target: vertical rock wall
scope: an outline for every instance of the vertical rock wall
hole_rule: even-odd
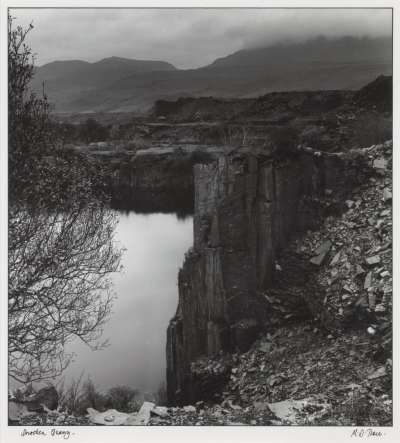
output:
[[[268,317],[268,308],[260,292],[271,283],[277,250],[285,246],[295,231],[301,232],[315,221],[315,215],[304,202],[304,197],[312,197],[324,192],[325,187],[342,189],[346,180],[341,161],[319,158],[300,154],[294,158],[277,160],[271,157],[259,157],[247,154],[238,154],[219,158],[215,163],[195,166],[194,173],[195,207],[194,216],[194,246],[187,254],[179,276],[179,303],[176,315],[171,321],[167,333],[167,376],[168,398],[171,403],[183,403],[195,400],[195,390],[191,378],[190,363],[200,356],[210,356],[220,351],[246,350]]]
[[[158,211],[190,213],[193,211],[193,175],[191,163],[185,164],[185,167],[180,167],[179,157],[157,156],[141,156],[133,161],[116,161],[113,167],[113,172],[110,177],[109,190],[112,200],[113,206],[119,209],[133,209],[139,212],[154,212]]]

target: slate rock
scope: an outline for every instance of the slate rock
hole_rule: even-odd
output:
[[[14,423],[18,422],[24,417],[31,414],[35,414],[36,413],[30,412],[29,413],[27,406],[23,403],[21,403],[11,400],[8,403],[8,417],[9,421]]]
[[[158,416],[162,418],[165,418],[169,416],[168,412],[167,407],[161,406],[155,406],[151,411],[150,410],[151,414]]]
[[[392,195],[391,191],[387,188],[384,188],[383,193],[383,199],[384,201],[388,201],[392,199]]]
[[[99,425],[117,426],[125,424],[125,423],[129,416],[129,414],[123,413],[118,411],[114,409],[110,409],[104,412],[100,412],[93,408],[86,408],[89,416],[89,420],[93,423]]]
[[[369,305],[371,308],[375,308],[376,301],[376,297],[375,293],[372,292],[368,294],[368,301]]]
[[[381,258],[377,255],[369,257],[368,257],[365,259],[366,263],[370,266],[374,266],[380,263],[381,262]]]
[[[365,272],[363,268],[358,264],[357,263],[356,270],[356,276],[362,275]]]
[[[330,240],[327,240],[323,242],[314,252],[315,255],[318,255],[322,253],[326,253],[329,252],[330,248],[331,248],[332,244]]]
[[[317,266],[321,266],[323,262],[328,253],[331,248],[332,244],[331,241],[328,240],[324,242],[314,251],[315,256],[310,260],[311,263]]]
[[[331,259],[330,266],[333,266],[337,264],[340,258],[341,252],[340,250],[338,253],[336,253],[332,260]]]
[[[299,424],[299,414],[306,409],[311,409],[316,412],[311,413],[307,413],[307,419],[310,423],[317,418],[323,416],[329,408],[331,406],[323,399],[310,397],[299,400],[289,399],[283,401],[272,403],[268,403],[268,406],[275,416],[281,420],[293,424]]]
[[[268,342],[263,342],[259,347],[259,349],[261,352],[268,353],[270,352],[272,347],[272,343]]]
[[[368,379],[371,380],[382,377],[386,375],[386,369],[384,365],[376,370],[368,376]]]
[[[373,161],[373,168],[377,170],[385,170],[387,165],[387,161],[383,158],[378,158]]]
[[[136,425],[147,425],[150,419],[151,411],[155,408],[155,404],[154,403],[145,401],[142,405],[140,409],[137,413],[131,414],[128,416],[124,424],[129,426]]]
[[[364,285],[364,289],[369,289],[372,285],[372,273],[373,272],[369,271],[365,278]]]

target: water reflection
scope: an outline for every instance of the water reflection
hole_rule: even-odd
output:
[[[192,245],[192,217],[179,218],[174,214],[140,214],[129,212],[120,214],[120,220],[116,232],[116,238],[126,249],[122,262],[124,267],[123,273],[114,276],[114,287],[118,297],[115,302],[112,317],[104,330],[104,338],[109,338],[109,347],[102,351],[92,352],[82,344],[74,344],[73,350],[78,355],[65,374],[67,379],[73,377],[77,378],[83,369],[93,380],[97,386],[105,389],[112,386],[124,384],[150,392],[157,390],[161,382],[165,380],[165,357],[166,331],[169,319],[175,314],[178,294],[177,283],[177,275],[186,251]]]
[[[160,191],[154,192],[146,190],[140,190],[140,192],[134,192],[129,188],[120,187],[112,193],[111,200],[111,205],[112,209],[125,213],[129,213],[133,211],[138,214],[144,214],[163,213],[167,214],[175,212],[178,218],[184,219],[192,215],[194,203],[193,190],[177,190],[176,192],[168,191],[164,192]]]

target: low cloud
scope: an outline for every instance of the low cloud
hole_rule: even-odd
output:
[[[390,36],[392,32],[391,9],[125,9],[30,9],[12,10],[12,15],[17,17],[17,22],[24,25],[33,22],[35,28],[30,34],[29,43],[37,56],[37,64],[41,65],[56,60],[79,59],[93,62],[112,55],[122,57],[168,61],[180,68],[194,68],[208,64],[217,58],[245,48],[265,46],[284,41],[303,41],[322,34],[327,37],[354,36]]]

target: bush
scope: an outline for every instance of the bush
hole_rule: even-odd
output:
[[[103,411],[107,409],[107,396],[100,392],[98,390],[90,377],[83,383],[83,372],[79,378],[72,381],[67,389],[65,389],[64,380],[57,386],[57,390],[59,397],[59,401],[60,409],[67,412],[68,414],[80,416],[86,415],[88,407],[93,408],[99,411]]]
[[[107,397],[107,406],[122,412],[135,412],[139,410],[141,405],[139,401],[134,399],[140,392],[128,386],[116,386],[108,390]]]
[[[30,48],[24,42],[33,25],[25,31],[21,26],[13,27],[13,18],[8,16],[8,94],[9,152],[8,265],[8,345],[9,376],[22,383],[52,378],[61,375],[73,357],[65,352],[65,345],[73,339],[79,338],[94,349],[101,348],[102,328],[110,316],[113,297],[108,276],[119,269],[120,252],[112,241],[116,218],[105,208],[104,199],[98,197],[104,184],[96,179],[95,165],[79,157],[72,151],[62,149],[49,116],[49,105],[45,96],[39,98],[29,90],[34,72],[34,62]]]

